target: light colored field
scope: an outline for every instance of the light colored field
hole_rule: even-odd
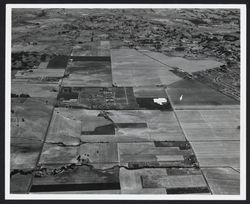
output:
[[[15,44],[11,49],[11,50],[13,53],[18,52],[39,52],[43,51],[48,47],[50,46],[48,45],[43,45],[45,44],[37,45],[27,45],[19,44]]]
[[[38,84],[23,82],[19,82],[15,81],[17,82],[12,82],[11,87],[11,93],[18,94],[18,95],[23,94],[27,94],[31,97],[39,97],[52,98],[56,98],[58,93],[58,85],[54,84]]]
[[[142,53],[143,53],[147,56],[148,56],[165,64],[170,67],[175,68],[179,68],[185,71],[190,73],[205,70],[215,68],[220,66],[224,64],[217,61],[208,59],[204,60],[190,60],[180,57],[169,57],[161,53],[154,52],[148,51],[143,50]]]
[[[145,117],[142,111],[136,110],[108,110],[108,114],[111,119],[116,123],[144,123],[146,122]]]
[[[155,141],[185,141],[186,139],[178,122],[175,115],[173,111],[168,111],[164,112],[155,110],[144,110],[142,111],[145,116],[148,126],[150,136],[150,140]]]
[[[93,144],[87,143],[89,144],[83,144],[79,146],[73,146],[61,147],[55,144],[46,144],[43,149],[39,163],[42,164],[62,164],[77,163],[79,162],[78,158],[81,159],[85,159],[83,160],[87,163],[98,163],[96,164],[105,163],[113,163],[118,165],[118,161],[117,144],[115,143],[91,143]]]
[[[110,56],[110,42],[108,41],[98,41],[96,42],[89,42],[89,44],[87,45],[77,45],[73,47],[71,54],[71,56]],[[78,40],[80,40],[79,38]]]
[[[37,166],[36,165],[42,146],[42,142],[33,142],[33,140],[25,139],[25,137],[22,141],[24,142],[13,142],[14,139],[12,139],[11,149],[11,153],[10,164],[11,169],[33,169]]]
[[[207,188],[206,183],[200,171],[192,169],[188,172],[183,171],[175,175],[169,174],[165,168],[148,168],[133,170],[128,170],[122,167],[120,170],[119,176],[121,189],[121,193],[126,194],[166,194],[168,191],[168,189],[177,188],[175,189],[182,188],[197,188],[195,189],[202,188]]]
[[[151,86],[147,87],[143,86],[144,87],[135,87],[133,88],[134,94],[136,98],[166,98],[167,96],[164,88]]]
[[[45,142],[45,146],[44,144],[41,155],[39,162],[39,164],[61,164],[61,165],[73,163],[78,163],[77,156],[78,158],[79,147],[74,147],[70,146],[62,147],[55,144],[46,144]]]
[[[124,135],[120,135],[116,134],[117,135],[83,135],[81,136],[81,140],[84,142],[101,142],[116,143],[120,143],[137,142],[151,142],[150,136],[148,134],[144,135],[128,134]]]
[[[49,62],[41,62],[38,67],[38,69],[46,69],[48,65]]]
[[[177,110],[176,113],[179,120],[184,131],[186,137],[188,141],[202,141],[225,140],[240,140],[240,129],[238,128],[240,125],[240,117],[239,119],[240,110],[182,110]]]
[[[98,73],[89,75],[84,71],[76,71],[78,72],[71,73],[68,78],[64,78],[62,82],[62,85],[68,87],[111,87],[112,85],[112,80],[111,75],[104,73]]]
[[[108,49],[102,49],[94,48],[96,49],[92,48],[91,50],[87,50],[83,48],[80,46],[75,46],[72,51],[71,56],[110,56],[110,50]]]
[[[128,110],[108,110],[108,115],[115,124],[146,124],[146,127],[123,127],[125,128],[117,127],[115,129],[115,135],[111,135],[107,134],[103,135],[90,135],[86,134],[82,135],[81,131],[87,132],[89,131],[93,131],[98,127],[103,127],[107,125],[112,125],[111,121],[107,120],[102,117],[96,117],[101,111],[93,110],[85,110],[61,108],[55,108],[53,116],[48,133],[47,142],[59,143],[59,142],[70,145],[78,145],[81,141],[86,142],[107,142],[114,143],[137,142],[162,141],[184,141],[186,140],[177,120],[173,112],[150,111]]]
[[[150,141],[184,141],[186,140],[177,120],[174,113],[169,111],[164,112],[155,110],[139,110],[141,111],[133,110],[135,111],[129,110],[116,111],[108,111],[111,119],[116,123],[147,123],[147,127],[141,128],[121,128],[116,130],[117,136],[127,138],[127,140]],[[124,139],[120,140],[124,142]]]
[[[90,87],[111,87],[112,85],[112,78],[111,73],[110,62],[104,61],[97,61],[99,62],[91,61],[74,61],[68,63],[67,70],[69,72],[69,76],[68,77],[63,79],[63,83],[62,81],[63,86],[71,86]]]
[[[199,163],[200,167],[232,167],[239,168],[240,166],[240,142],[238,141],[219,141],[199,142],[194,142],[196,141],[192,142],[191,143],[194,151]]]
[[[115,84],[118,86],[148,86],[162,85],[167,85],[179,80],[180,78],[171,72],[170,73],[170,68],[165,66],[158,62],[152,59],[133,49],[111,49],[111,53],[112,71],[113,84]]]
[[[11,125],[11,169],[31,169],[35,168],[38,156],[41,150],[41,145],[45,135],[50,119],[52,112],[52,106],[49,100],[47,105],[45,99],[33,98],[29,98],[27,99],[12,99],[11,109],[15,112],[11,116],[12,120]],[[25,100],[21,103],[20,100]]]
[[[59,113],[57,113],[57,110],[55,110],[53,116],[50,126],[48,136],[47,140],[48,139],[50,139],[50,135],[54,136],[55,135],[67,135],[73,137],[75,137],[80,136],[81,130],[81,121],[79,120],[69,118]]]
[[[23,138],[28,138],[38,140],[42,140],[45,134],[52,112],[53,107],[51,103],[48,98],[48,101],[46,105],[46,99],[36,98],[29,98],[23,100],[26,100],[22,103],[18,101],[22,100],[23,99],[18,99],[14,98],[16,99],[12,99],[11,108],[11,109],[15,112],[11,114],[13,121],[11,124],[11,136],[13,137],[22,139]]]
[[[28,70],[22,71],[18,71],[15,76],[17,78],[35,78],[49,77],[54,78],[60,78],[64,76],[64,69],[32,69],[31,72]]]
[[[164,188],[158,188],[154,189],[150,188],[149,189],[145,188],[143,188],[141,178],[142,175],[166,175],[166,169],[162,168],[163,169],[155,169],[151,168],[134,170],[126,170],[125,168],[121,168],[120,171],[119,176],[121,188],[121,192],[126,194],[127,193],[136,193],[134,194],[141,193],[146,193],[147,190],[153,194],[155,193],[156,194],[166,194],[166,189]]]
[[[174,176],[170,176],[164,175],[166,176],[158,175],[153,175],[151,176],[144,176],[142,177],[143,185],[146,188],[205,188],[207,187],[206,182],[202,175],[190,175]]]
[[[233,195],[237,195],[240,194],[240,174],[231,168],[202,168],[203,173],[213,194]]]
[[[139,165],[140,164],[148,165],[150,164],[154,166],[166,166],[172,166],[173,164],[177,166],[189,166],[191,165],[186,163],[186,158],[191,154],[191,150],[182,150],[178,145],[176,146],[158,146],[153,142],[138,142],[134,143],[130,142],[132,143],[118,143],[118,149],[120,161],[121,164],[128,165],[131,169],[130,165],[135,164]],[[164,144],[170,144],[166,142],[165,142]]]
[[[99,127],[111,124],[111,122],[102,117],[98,117],[99,111],[91,110],[81,110],[75,109],[59,108],[55,108],[52,119],[50,125],[46,142],[51,143],[60,143],[60,142],[67,145],[74,145],[72,146],[79,145],[81,142],[81,137],[85,137],[80,135],[83,130],[84,131],[93,131],[98,127]]]
[[[95,163],[99,164],[106,163],[113,163],[114,167],[116,165],[118,165],[118,159],[117,144],[115,143],[102,143],[104,144],[98,143],[94,143],[92,144],[84,144],[80,146],[80,155],[90,155],[86,157],[88,158],[90,163]]]

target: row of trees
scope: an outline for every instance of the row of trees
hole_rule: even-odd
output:
[[[17,94],[11,93],[11,97],[14,98],[18,98],[19,97],[24,98],[28,98],[31,96],[28,94],[23,94],[23,93],[19,95]]]

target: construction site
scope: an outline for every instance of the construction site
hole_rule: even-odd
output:
[[[12,9],[11,113],[11,155],[10,193],[15,194],[168,194],[209,195],[240,195],[240,11],[236,9]]]

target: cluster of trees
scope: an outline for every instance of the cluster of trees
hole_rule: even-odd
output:
[[[42,9],[41,12],[40,12],[36,15],[39,17],[43,17],[47,15],[47,11],[44,9]]]
[[[31,96],[28,94],[23,94],[23,93],[19,95],[17,94],[11,93],[11,97],[14,98],[18,98],[19,97],[24,98],[28,98]]]

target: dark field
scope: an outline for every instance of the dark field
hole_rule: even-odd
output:
[[[211,107],[212,110],[214,106],[215,107],[220,107],[221,105],[222,109],[224,105],[229,106],[239,105],[239,102],[234,99],[227,96],[205,85],[201,83],[194,80],[181,80],[171,85],[167,88],[167,92],[169,97],[175,109],[180,109],[187,108],[194,109],[192,108],[202,109],[202,106],[206,107],[207,106]],[[181,95],[182,96],[182,100],[180,100]]]
[[[69,57],[67,56],[57,56],[53,58],[49,61],[49,62],[47,66],[48,70],[49,68],[51,69],[55,69],[59,68],[64,69],[66,68]]]

